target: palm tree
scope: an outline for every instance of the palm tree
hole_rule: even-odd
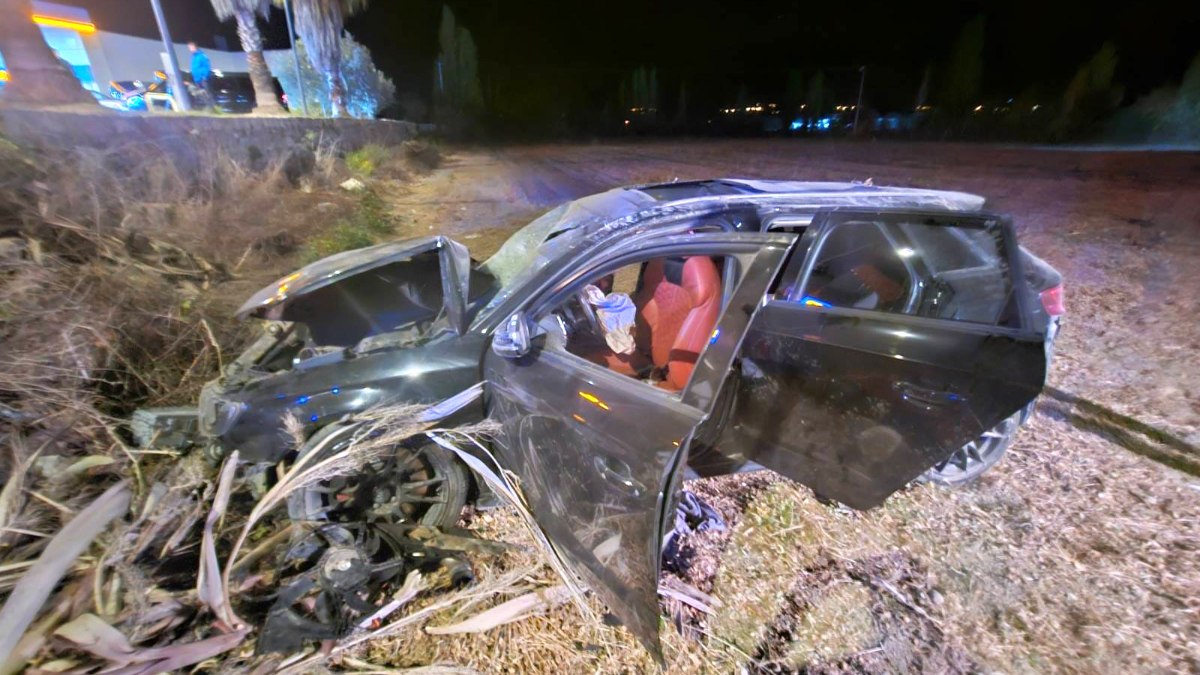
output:
[[[293,0],[293,6],[296,31],[305,46],[308,57],[314,68],[324,74],[328,81],[332,109],[334,117],[347,116],[345,89],[341,74],[342,57],[341,38],[345,18],[367,6],[367,0]],[[277,4],[285,0],[275,0]]]
[[[262,36],[256,24],[256,15],[266,16],[270,5],[270,0],[210,0],[214,10],[220,20],[225,21],[233,17],[236,21],[238,34],[243,50],[246,54],[249,72],[255,93],[257,104],[260,109],[283,110],[275,94],[271,74],[263,54]]]
[[[0,101],[11,103],[52,105],[65,104],[89,104],[99,107],[94,99],[82,87],[78,79],[57,57],[44,40],[40,30],[30,19],[34,13],[31,0],[0,0],[0,45],[0,52],[3,56],[11,78],[0,94]]]

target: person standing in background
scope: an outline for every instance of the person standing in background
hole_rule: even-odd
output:
[[[213,100],[213,96],[211,88],[211,76],[212,72],[210,60],[206,54],[193,42],[189,42],[187,46],[192,55],[191,57],[190,68],[192,79],[195,85],[203,89],[206,93],[208,98],[207,105],[211,105]]]

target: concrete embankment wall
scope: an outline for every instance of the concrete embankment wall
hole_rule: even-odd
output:
[[[429,129],[425,126],[401,121],[285,117],[218,116],[171,114],[126,114],[108,111],[86,112],[10,109],[0,109],[0,133],[19,144],[34,147],[85,147],[136,153],[140,148],[153,149],[174,158],[184,167],[196,162],[201,153],[220,151],[239,161],[256,162],[284,157],[298,145],[312,147],[319,143],[333,143],[341,150],[352,150],[371,143],[387,146],[399,144]]]

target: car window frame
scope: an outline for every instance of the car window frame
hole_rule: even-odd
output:
[[[642,246],[607,257],[594,259],[587,265],[575,271],[562,274],[541,287],[538,293],[524,302],[514,312],[522,310],[533,324],[538,322],[580,290],[587,281],[617,270],[627,265],[661,257],[684,255],[717,255],[734,260],[738,268],[738,277],[732,288],[739,286],[750,270],[750,264],[771,242],[782,243],[782,233],[760,233],[714,232],[684,233],[660,233]],[[620,375],[623,380],[657,391],[668,400],[680,402],[696,398],[688,395],[696,382],[700,369],[696,368],[683,389],[674,392],[656,387],[626,375]],[[563,349],[554,351],[575,360],[585,371],[612,373],[609,369]],[[733,294],[723,292],[730,285],[723,280],[722,306],[718,322],[723,319],[732,306]],[[698,355],[697,364],[703,362],[712,342]],[[770,300],[765,291],[761,302]]]
[[[620,269],[625,266],[639,262],[643,263],[656,258],[684,255],[719,255],[735,261],[738,276],[735,285],[741,281],[747,271],[745,263],[738,259],[739,254],[723,251],[712,252],[695,248],[705,249],[713,246],[699,243],[687,246],[653,247],[628,253],[595,266],[567,283],[562,283],[547,291],[545,299],[537,299],[530,304],[527,315],[533,323],[537,323],[556,310],[573,295],[579,292],[588,281]],[[600,372],[617,376],[622,381],[636,384],[659,393],[666,400],[682,402],[696,374],[694,370],[683,390],[673,391],[660,388],[634,377],[614,372],[605,367],[564,349],[553,349],[556,353],[571,359],[585,370],[595,373]],[[728,310],[729,297],[723,293],[721,310],[718,319]],[[739,255],[753,259],[755,254],[743,253]],[[702,351],[697,360],[704,357]],[[723,279],[723,288],[727,285]]]
[[[1027,337],[1037,333],[1024,283],[1022,261],[1011,218],[1005,215],[987,212],[935,211],[925,210],[895,209],[834,208],[819,210],[799,247],[804,251],[805,258],[791,291],[784,297],[772,297],[769,302],[786,302],[808,310],[835,315],[872,317],[887,316],[901,322],[952,324],[968,332],[980,334],[998,334],[1016,337]],[[960,227],[965,220],[980,223],[975,229],[985,229],[988,223],[995,223],[1000,231],[1002,245],[997,252],[1008,265],[1008,275],[1020,325],[1015,327],[956,319],[924,316],[884,310],[806,305],[800,301],[804,296],[820,253],[827,239],[836,228],[848,221],[870,219],[891,223],[907,219],[920,219],[922,223],[946,227]]]

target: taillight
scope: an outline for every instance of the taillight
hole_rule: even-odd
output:
[[[1055,317],[1065,314],[1065,306],[1062,284],[1043,291],[1039,294],[1043,306],[1045,310],[1050,316]]]

